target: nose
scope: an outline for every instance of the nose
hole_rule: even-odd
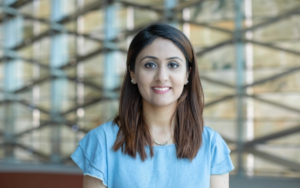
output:
[[[158,82],[164,83],[165,82],[168,80],[169,76],[168,70],[163,66],[161,66],[157,69],[156,76],[155,80]]]

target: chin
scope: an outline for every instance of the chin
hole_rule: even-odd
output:
[[[163,100],[165,101],[155,101],[147,102],[151,105],[157,107],[164,107],[171,106],[175,104],[176,104],[177,101],[167,101]]]

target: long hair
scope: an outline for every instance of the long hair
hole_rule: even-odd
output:
[[[203,116],[204,98],[202,88],[198,71],[197,62],[194,50],[188,38],[179,30],[171,26],[164,24],[155,24],[149,26],[138,33],[133,39],[129,47],[126,64],[127,68],[121,91],[119,109],[118,115],[114,118],[113,122],[119,126],[119,130],[113,148],[116,151],[121,148],[122,152],[135,158],[137,153],[138,152],[143,162],[147,156],[145,149],[145,146],[150,146],[150,154],[153,158],[153,147],[149,129],[144,120],[142,102],[142,98],[137,85],[131,83],[130,71],[134,71],[136,58],[143,48],[150,44],[158,37],[170,40],[182,51],[186,59],[187,65],[187,70],[190,70],[188,81],[189,81],[187,85],[185,85],[182,93],[178,100],[176,110],[173,115],[175,122],[174,135],[177,158],[188,158],[191,160],[195,157],[202,144],[203,120]]]

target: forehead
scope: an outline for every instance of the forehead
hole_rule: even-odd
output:
[[[181,58],[181,59],[185,60],[184,54],[182,52],[171,40],[166,39],[159,37],[158,37],[149,45],[147,46],[138,54],[137,59],[138,60],[148,55],[154,56],[158,58],[163,58],[174,57],[176,56]]]

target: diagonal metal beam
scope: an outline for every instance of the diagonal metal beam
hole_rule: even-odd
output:
[[[80,80],[83,78],[73,77],[64,77],[69,80],[77,83],[81,83],[85,85],[85,86],[89,86],[91,88],[95,89],[99,91],[103,91],[103,87],[98,85],[99,84],[96,84],[92,82],[85,80]],[[120,87],[116,87],[118,88],[114,88],[111,92],[118,92],[120,89]]]
[[[296,67],[291,68],[284,72],[277,74],[274,75],[266,78],[264,78],[260,80],[256,81],[251,84],[249,84],[242,87],[245,89],[249,87],[253,87],[253,86],[261,84],[267,82],[271,80],[275,80],[282,77],[290,74],[300,70],[300,66],[296,66]]]
[[[57,23],[62,24],[72,21],[76,19],[80,16],[85,14],[91,11],[101,8],[101,6],[105,7],[106,6],[106,2],[104,1],[96,1],[86,6],[85,7],[75,11],[75,12],[62,18],[62,19],[57,22]],[[19,13],[26,19],[30,19],[35,21],[39,21],[48,24],[50,24],[50,22],[48,19],[35,17],[31,15],[23,13]],[[17,2],[10,6],[9,7],[9,8],[13,8],[17,11],[18,6],[21,6],[33,0],[18,0]],[[16,16],[13,14],[7,13],[8,16]],[[3,19],[0,20],[3,21]]]
[[[233,31],[231,30],[226,29],[219,27],[213,26],[207,23],[198,22],[194,21],[180,19],[176,20],[180,23],[188,23],[194,25],[205,27],[210,29],[218,31],[229,34],[233,35]]]
[[[106,1],[102,1],[103,0],[99,1],[95,1],[92,3],[88,5],[81,9],[75,11],[74,13],[67,16],[66,16],[59,21],[59,23],[64,24],[68,22],[76,19],[80,16],[85,14],[91,11],[96,10],[102,7],[102,8],[106,7],[107,4]]]
[[[185,8],[187,8],[197,6],[200,4],[201,4],[205,1],[207,0],[198,0],[196,1],[191,1],[183,2],[179,4],[175,7],[170,10],[177,12],[181,11]]]
[[[118,3],[120,3],[124,5],[125,6],[130,6],[141,9],[145,9],[155,11],[159,13],[163,13],[164,9],[165,8],[159,8],[153,5],[146,5],[138,3],[135,3],[123,0],[119,0]],[[183,2],[179,4],[175,7],[171,9],[171,11],[178,12],[182,11],[185,7],[186,8],[194,6],[198,6],[197,5],[202,3],[206,0],[200,0],[196,1],[188,2]]]
[[[74,13],[64,17],[56,22],[59,26],[59,24],[64,24],[77,18],[80,16],[85,14],[89,12],[90,11],[100,8],[102,5],[103,7],[106,5],[105,1],[95,1],[95,2],[78,11],[77,11]],[[43,39],[43,38],[52,34],[56,34],[56,32],[52,30],[54,29],[49,29],[40,34],[36,36],[34,36],[28,39],[19,45],[13,48],[12,50],[18,50],[29,45],[30,44],[36,41]],[[35,19],[37,19],[31,16],[27,15],[26,14],[27,18]],[[36,21],[48,22],[44,19],[40,19]],[[71,35],[73,33],[74,35],[74,32],[69,31]],[[96,39],[90,36],[90,39]],[[89,36],[84,36],[87,37]]]
[[[227,95],[219,99],[217,99],[205,104],[205,107],[208,107],[216,104],[233,98],[237,95]]]
[[[300,51],[297,51],[284,48],[272,45],[273,44],[265,43],[253,40],[243,39],[244,42],[249,42],[253,44],[257,44],[258,45],[267,47],[273,49],[282,51],[296,55],[300,56]]]
[[[295,108],[285,105],[271,101],[264,99],[261,98],[256,95],[246,95],[244,96],[250,97],[257,100],[271,105],[282,108],[288,110],[295,112],[300,114],[300,109]]]
[[[103,41],[103,40],[92,36],[88,34],[82,34],[75,31],[69,30],[65,28],[63,30],[59,29],[64,27],[63,26],[60,22],[60,24],[55,23],[57,22],[52,22],[47,19],[43,18],[38,18],[28,14],[22,13],[18,13],[25,19],[29,20],[36,21],[49,25],[52,31],[52,34],[55,34],[59,32],[63,32],[68,34],[73,35],[80,37],[85,37],[83,38],[87,39],[102,43]],[[33,42],[29,39],[27,39],[23,42],[28,43],[29,43]],[[7,15],[14,16],[13,14],[9,14]]]
[[[50,111],[38,106],[34,105],[34,104],[29,102],[25,100],[18,100],[15,102],[17,102],[24,105],[24,106],[28,107],[32,109],[36,109],[39,110],[39,111],[44,113],[50,115]]]
[[[73,128],[74,125],[78,126],[77,123],[78,122],[75,122],[67,120],[63,120],[61,123],[66,126],[70,128],[70,129],[74,129]],[[87,133],[91,130],[85,129],[84,129],[77,127],[77,131],[84,132],[82,133]]]
[[[17,96],[13,93],[12,92],[8,92],[9,95],[10,95],[11,99],[2,100],[0,101],[0,105],[6,103],[16,102],[21,104],[33,110],[33,109],[37,109],[41,112],[45,113],[45,114],[49,115],[50,113],[49,111],[41,107],[36,106],[36,105],[25,100],[20,100],[18,96]],[[8,91],[0,91],[2,92],[6,92]]]
[[[264,27],[273,23],[277,22],[290,16],[296,13],[299,13],[300,11],[300,6],[297,7],[292,9],[284,13],[272,18],[265,21],[261,23],[259,23],[243,30],[241,31],[246,32],[251,30],[252,31],[253,31],[259,28]]]
[[[85,103],[81,105],[76,106],[64,112],[63,112],[59,115],[64,116],[65,116],[70,113],[75,111],[79,108],[83,108],[96,104],[98,102],[106,100],[104,101],[106,101],[114,99],[114,98],[112,98],[98,97],[100,98],[96,98]],[[117,98],[115,98],[115,99],[119,99]]]
[[[164,9],[162,8],[158,8],[152,5],[147,5],[136,3],[131,2],[122,0],[119,0],[118,3],[120,3],[124,5],[125,6],[131,6],[136,8],[150,10],[155,11],[159,13],[163,13]]]
[[[18,50],[26,46],[42,39],[47,36],[61,32],[58,28],[58,31],[56,26],[53,30],[53,28],[48,30],[44,32],[39,35],[27,39],[17,46],[12,49],[13,50]],[[114,39],[111,41],[115,42],[120,41],[126,39],[126,37],[133,34],[137,32],[145,27],[151,23],[146,24],[136,28],[133,30],[126,30],[124,31]],[[102,43],[104,39],[97,38],[92,36],[88,34],[83,34],[65,29],[64,28],[63,32],[69,34],[86,38],[87,39]],[[24,18],[41,22],[49,25],[54,24],[46,19],[33,17],[33,16],[18,12],[18,14],[21,14]],[[69,16],[67,20],[65,18],[60,21],[56,23],[57,22],[53,23],[57,25],[59,25],[65,22],[70,19]],[[128,52],[126,50],[122,49],[120,49],[120,51],[124,52]],[[152,23],[160,22],[162,20],[157,20]],[[96,6],[97,8],[98,1],[94,7]],[[86,9],[81,12],[85,13]],[[17,10],[13,11],[16,12]]]
[[[5,101],[0,101],[0,105],[2,103],[10,102],[14,101],[19,103],[23,105],[32,109],[36,109],[43,113],[48,114],[50,114],[50,111],[38,106],[36,106],[36,105],[25,100],[3,100]],[[86,107],[95,103],[103,99],[103,98],[100,97],[100,98],[95,99],[82,105],[81,107]],[[61,114],[64,115],[70,112],[72,112],[76,109],[71,109],[73,110],[69,110],[67,113],[65,112]],[[118,89],[117,87],[116,89]]]
[[[28,129],[18,133],[14,135],[15,138],[19,137],[25,134],[30,133],[35,130],[41,129],[51,124],[55,124],[57,122],[51,121],[41,121],[41,124],[39,126],[31,128]]]
[[[32,2],[34,0],[17,0],[17,1],[10,5],[10,7],[17,8],[19,8],[27,4]]]
[[[46,81],[60,78],[67,79],[73,82],[77,83],[81,83],[85,85],[86,86],[88,86],[99,91],[102,91],[103,89],[102,87],[97,84],[93,83],[94,82],[87,81],[81,78],[75,77],[70,77],[66,76],[62,77],[47,75],[49,76],[46,76],[37,80],[33,80],[32,82],[27,85],[23,86],[23,87],[12,92],[10,92],[16,94],[21,93],[30,89],[34,86],[40,84],[41,84]]]
[[[118,49],[102,48],[103,47],[99,48],[90,53],[83,56],[78,56],[73,59],[64,65],[59,67],[59,69],[65,69],[70,67],[75,66],[81,63],[83,63],[83,61],[87,61],[86,60],[91,58],[104,52],[117,50],[118,51],[124,52],[124,53],[128,51],[124,49]]]
[[[247,147],[251,147],[257,144],[259,144],[264,143],[271,140],[276,139],[289,135],[294,134],[300,132],[300,125],[298,125],[292,128],[281,131],[267,135],[257,138],[251,141],[249,141],[244,144],[246,148]]]
[[[300,113],[300,109],[295,108],[281,104],[275,102],[260,98],[256,95],[249,95],[245,94],[242,96],[250,97],[260,101],[263,102],[276,106],[282,108],[293,111],[299,113]],[[223,101],[234,98],[235,97],[236,97],[235,93],[234,95],[227,95],[222,97],[222,98],[214,100],[210,102],[205,104],[205,107],[208,107],[216,104]]]
[[[245,89],[249,87],[251,87],[262,84],[271,80],[275,80],[287,75],[291,74],[295,72],[300,71],[300,66],[296,67],[291,68],[284,72],[270,76],[270,77],[265,78],[256,81],[251,84],[245,85],[242,87]],[[200,78],[209,82],[213,83],[227,87],[235,89],[234,88],[236,87],[231,84],[223,81],[210,78],[206,76],[201,75]]]
[[[36,85],[41,84],[46,81],[50,80],[51,76],[48,76],[41,78],[37,80],[34,80],[30,83],[24,86],[23,87],[16,90],[12,92],[12,93],[16,94],[21,93],[28,90],[29,89],[30,89]]]
[[[99,91],[103,91],[103,87],[98,85],[99,84],[96,84],[92,82],[85,80],[83,79],[85,78],[73,77],[62,77],[65,78],[73,82],[77,83],[81,83],[85,86],[88,86]]]
[[[127,36],[128,38],[128,36],[136,34],[136,33],[145,28],[149,25],[156,23],[158,23],[162,22],[162,19],[159,19],[151,22],[147,22],[147,23],[134,28],[135,29],[129,30],[127,29],[120,32],[120,34],[119,34],[112,40],[110,41],[115,42],[120,42],[126,39]]]
[[[34,59],[23,57],[21,56],[17,53],[11,50],[4,49],[9,53],[5,53],[0,59],[0,63],[8,63],[8,61],[6,60],[16,59],[24,61],[25,63],[29,63],[32,64],[37,65],[41,68],[48,70],[50,70],[50,67],[49,66],[39,62],[40,61],[38,61]]]
[[[50,30],[46,30],[48,31],[45,31],[42,33],[36,36],[34,36],[30,38],[28,38],[18,45],[11,49],[12,50],[19,50],[30,45],[35,42],[40,40],[52,34],[54,34],[54,31]]]
[[[66,69],[72,67],[74,67],[79,64],[83,63],[83,61],[84,61],[95,56],[107,51],[105,48],[100,48],[98,49],[97,49],[83,56],[80,56],[80,55],[74,58],[74,60],[68,62],[64,65],[59,67],[59,69]]]
[[[228,87],[234,89],[235,89],[235,86],[229,83],[219,80],[213,79],[203,75],[200,75],[201,80],[205,80],[205,81],[209,82],[223,86]]]
[[[14,94],[16,94],[21,93],[30,89],[34,86],[42,83],[51,79],[56,79],[60,78],[67,79],[73,82],[77,83],[81,83],[85,85],[86,86],[88,86],[99,91],[103,91],[103,87],[99,85],[89,81],[84,80],[84,78],[72,77],[67,76],[61,77],[48,75],[44,77],[37,80],[32,80],[31,83],[28,84],[12,92],[9,93]],[[117,91],[121,88],[117,88],[112,91]],[[0,89],[0,92],[5,92],[4,90]]]
[[[52,27],[52,29],[45,31],[42,33],[36,36],[34,36],[30,38],[28,38],[18,45],[11,49],[14,50],[18,50],[23,48],[27,46],[48,36],[59,33],[61,31],[59,30],[54,30]],[[73,31],[65,29],[63,32],[67,34],[73,35],[79,37],[85,37],[83,38],[88,39],[97,42],[102,43],[103,41],[102,39],[94,37],[88,34],[83,34]],[[45,22],[49,24],[51,23]]]
[[[40,35],[25,39],[22,43],[12,49],[17,50],[21,48],[25,45],[31,44],[32,43],[43,38],[44,37],[49,35],[49,31],[51,35],[52,34],[56,34],[60,32],[62,32],[79,37],[83,37],[90,40],[101,43],[103,42],[103,40],[99,38],[91,36],[92,35],[79,33],[78,32],[69,30],[63,27],[63,25],[59,24],[55,23],[57,22],[52,22],[47,19],[34,17],[34,16],[23,13],[17,13],[20,14],[25,19],[34,21],[38,21],[45,24],[49,25],[51,29],[40,34]],[[12,17],[16,15],[14,14],[9,14],[9,13],[6,15]],[[0,17],[0,23],[3,21],[4,17]]]
[[[40,157],[42,157],[40,158],[46,162],[50,161],[49,160],[49,156],[43,153],[31,148],[24,145],[16,142],[11,143],[3,142],[5,143],[1,143],[0,146],[1,147],[11,146],[14,147],[18,147],[26,151],[27,152],[29,152]]]
[[[300,66],[298,66],[288,69],[288,70],[278,74],[273,75],[269,77],[258,80],[252,83],[253,84],[244,85],[243,88],[244,89],[258,85],[259,85],[272,80],[272,81],[280,78],[284,76],[289,75],[295,72],[300,71]],[[235,88],[232,84],[218,80],[213,79],[206,76],[202,76],[201,74],[200,78],[212,83],[218,84],[226,87]]]
[[[219,48],[229,44],[232,44],[233,43],[233,39],[232,38],[228,40],[226,40],[224,41],[213,45],[209,47],[204,48],[203,50],[196,53],[197,56],[202,56],[204,54]]]
[[[127,50],[123,49],[114,49],[104,48],[100,48],[95,50],[94,51],[89,53],[82,56],[76,56],[73,60],[73,58],[64,65],[59,68],[62,69],[63,69],[71,67],[83,62],[84,61],[95,56],[100,54],[104,52],[116,50],[125,53],[127,53]],[[23,62],[28,62],[30,63],[39,65],[40,67],[45,69],[50,70],[50,67],[47,65],[41,63],[36,60],[28,58],[23,58],[25,57],[18,56],[14,54],[14,56],[10,56],[9,58],[19,59],[25,61]],[[0,59],[0,64],[2,61],[2,64],[7,57],[3,57],[1,58]],[[74,61],[78,61],[79,63],[75,64],[77,63]]]
[[[18,147],[26,151],[38,156],[39,157],[46,162],[48,162],[50,160],[50,156],[47,155],[41,152],[30,147],[28,147],[20,143],[15,142],[15,143],[12,144],[16,147]]]
[[[253,148],[246,148],[246,151],[251,153],[257,156],[267,160],[274,163],[282,165],[289,168],[290,169],[298,171],[300,171],[300,164],[295,162],[278,157],[271,154],[266,153]]]
[[[46,120],[48,121],[41,121],[41,124],[37,127],[30,128],[14,135],[14,137],[19,137],[23,136],[23,135],[31,132],[37,130],[41,129],[50,125],[53,126],[53,125],[56,126],[62,124],[72,129],[73,126],[78,124],[75,122],[74,122],[67,120],[62,120],[58,122],[59,121],[50,120]],[[88,130],[80,128],[78,128],[78,131],[85,133],[86,133],[90,130]]]
[[[284,72],[270,76],[271,77],[264,78],[256,81],[251,84],[245,85],[244,84],[243,89],[245,89],[249,87],[253,87],[254,86],[259,85],[272,80],[272,81],[280,78],[287,75],[291,74],[295,72],[300,71],[300,66],[295,67],[291,68]],[[200,78],[209,82],[213,83],[227,87],[232,88],[234,89],[235,87],[231,84],[230,83],[219,80],[213,79],[206,76],[201,75]]]

